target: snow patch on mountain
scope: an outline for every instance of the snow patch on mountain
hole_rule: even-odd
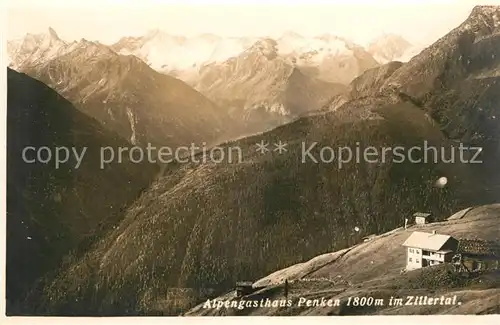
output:
[[[327,55],[349,55],[353,52],[349,49],[347,41],[337,37],[331,36],[330,35],[312,38],[305,38],[297,34],[285,33],[282,37],[278,39],[278,47],[280,55],[289,55],[291,54],[298,57],[310,55],[312,56],[317,55],[316,58],[318,59]]]
[[[136,126],[136,116],[135,118],[133,111],[129,108],[131,107],[127,107],[126,110],[127,116],[130,124],[131,132],[130,142],[134,145],[137,145]]]
[[[213,62],[223,62],[229,58],[237,55],[253,44],[254,39],[244,38],[222,38],[215,35],[205,34],[189,38],[178,36],[168,34],[159,30],[155,30],[147,34],[143,37],[131,37],[123,38],[112,46],[118,53],[127,55],[132,54],[137,56],[147,63],[154,69],[161,72],[180,71],[194,69],[199,69],[202,65]]]
[[[274,39],[263,37],[236,37],[224,38],[210,34],[201,35],[189,38],[175,36],[159,31],[154,31],[142,37],[131,37],[123,38],[111,47],[120,54],[134,54],[150,65],[154,69],[161,72],[171,74],[191,84],[198,78],[200,69],[208,65],[219,64],[223,65],[230,59],[249,51],[255,51],[270,57],[281,56],[290,64],[295,66],[313,69],[328,70],[325,74],[319,73],[319,78],[324,77],[328,81],[348,83],[354,76],[343,76],[338,79],[330,80],[332,65],[339,65],[343,68],[354,71],[356,75],[377,64],[363,48],[345,39],[328,34],[311,38],[305,37],[293,32],[286,32],[280,38]],[[371,61],[359,64],[357,61]],[[348,61],[353,58],[352,62]]]
[[[275,114],[279,116],[287,116],[291,114],[290,110],[285,107],[283,103],[277,102],[272,103],[264,102],[258,102],[260,103],[255,103],[251,105],[244,107],[244,110],[251,111],[261,109],[268,113]]]

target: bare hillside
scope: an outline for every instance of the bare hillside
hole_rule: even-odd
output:
[[[255,282],[254,287],[267,287],[242,299],[284,299],[282,285],[286,278],[290,283],[289,299],[294,301],[292,307],[265,308],[223,309],[203,308],[203,303],[190,311],[185,315],[334,315],[367,314],[476,314],[499,312],[500,292],[500,280],[498,272],[486,273],[476,276],[466,277],[452,271],[448,264],[401,273],[405,266],[406,252],[402,244],[413,231],[435,232],[450,235],[458,239],[500,240],[498,225],[500,214],[500,203],[470,209],[458,219],[450,220],[424,225],[413,225],[407,229],[401,228],[373,237],[370,240],[340,251],[321,255],[306,262],[297,264],[275,272]],[[387,306],[391,297],[419,296],[457,296],[457,304],[448,306],[435,305],[429,306]],[[347,305],[348,297],[372,297],[376,299],[384,299],[384,306],[356,307]],[[299,298],[312,299],[340,299],[340,306],[324,307],[297,306]],[[233,300],[236,295],[232,291],[219,299]]]

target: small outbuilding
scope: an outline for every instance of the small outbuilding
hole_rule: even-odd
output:
[[[241,282],[236,282],[236,293],[237,297],[239,297],[247,295],[252,293],[256,291],[257,289],[253,287],[253,282],[249,281],[239,281]]]
[[[418,212],[413,214],[414,219],[416,224],[418,225],[425,224],[433,222],[433,217],[431,213],[426,213]]]

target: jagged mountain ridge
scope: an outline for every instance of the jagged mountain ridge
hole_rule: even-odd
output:
[[[282,36],[275,39],[277,43],[279,55],[286,59],[288,63],[294,65],[307,74],[325,81],[347,84],[363,72],[378,65],[397,60],[406,61],[419,52],[420,48],[412,45],[399,35],[385,34],[371,42],[366,49],[344,38],[329,34],[322,35],[315,37],[305,37],[293,32],[285,32]],[[124,37],[110,47],[118,53],[126,55],[134,55],[140,58],[157,71],[175,76],[189,83],[197,79],[199,69],[208,64],[219,64],[231,58],[238,56],[257,42],[267,39],[263,37],[223,37],[207,34],[191,37],[180,36],[168,34],[157,28],[140,37]],[[33,51],[34,45],[41,45],[47,39],[52,40],[49,58],[53,58],[56,53],[62,54],[77,42],[68,43],[61,40],[53,29],[49,28],[49,33],[36,35],[28,34],[25,38],[8,42],[9,56],[12,62],[11,67],[18,68]],[[41,54],[31,56],[33,60]],[[49,48],[47,43],[44,48]]]
[[[379,94],[403,94],[421,105],[442,127],[444,132],[451,138],[471,144],[488,144],[498,139],[498,129],[495,123],[500,111],[494,100],[499,90],[500,62],[500,40],[499,29],[500,6],[477,6],[472,11],[469,17],[459,26],[430,46],[405,64],[394,62],[369,70],[354,80],[350,85],[350,93],[345,100]],[[333,103],[329,109],[339,108]]]
[[[220,109],[194,92],[190,95],[181,81],[174,84],[174,79],[150,71],[131,55],[123,55],[115,52],[131,53],[130,47],[147,44],[146,55],[159,55],[175,44],[189,47],[190,39],[174,37],[156,30],[144,38],[125,38],[111,48],[101,43],[84,40],[68,44],[60,40],[53,31],[39,37],[59,40],[45,45],[47,51],[55,55],[39,57],[40,48],[30,49],[34,51],[29,60],[18,59],[17,69],[43,81],[53,87],[84,111],[135,144],[150,142],[179,145],[194,139],[198,142],[214,143],[225,139],[263,131],[290,121],[304,112],[320,108],[333,96],[345,90],[344,85],[328,83],[306,75],[286,59],[279,56],[277,44],[274,40],[267,39],[246,41],[249,47],[240,54],[220,63],[214,63],[199,67],[196,80],[191,80],[194,87],[219,105]],[[212,35],[202,35],[201,50],[191,52],[197,55],[210,52],[210,44],[216,41],[221,49],[215,52],[224,53],[234,39],[225,39]],[[162,112],[157,97],[169,102],[162,107],[177,105],[171,127],[159,127],[171,113]],[[172,87],[183,91],[171,91],[167,94],[152,94],[156,88],[163,91],[163,87]],[[172,56],[190,62],[193,58],[174,51]],[[146,78],[138,82],[127,81],[128,73],[131,79]],[[137,54],[145,60],[149,60],[143,52]],[[264,54],[266,45],[271,47],[268,54]],[[138,109],[138,105],[149,107],[148,109]],[[213,52],[212,56],[225,57]],[[206,123],[203,127],[198,119]],[[186,139],[175,142],[175,138]],[[151,107],[158,111],[153,113]],[[95,70],[94,65],[101,67]]]
[[[145,145],[149,142],[155,145],[176,146],[192,143],[213,143],[221,135],[226,116],[214,103],[178,79],[156,72],[135,56],[118,54],[107,46],[99,43],[82,40],[73,46],[72,50],[48,61],[33,65],[23,66],[21,70],[31,76],[44,82],[58,91],[85,113],[101,122],[105,127],[119,134],[134,144]]]
[[[24,66],[32,65],[44,62],[64,54],[72,49],[78,42],[73,42],[69,43],[61,40],[55,30],[49,27],[47,33],[33,34],[28,34],[23,38],[7,42],[8,66],[17,70]]]
[[[346,87],[340,84],[329,83],[307,76],[278,54],[277,42],[271,39],[264,39],[259,41],[239,55],[219,64],[213,63],[200,68],[199,77],[194,87],[209,98],[215,101],[218,105],[227,109],[234,120],[241,121],[247,130],[261,131],[289,121],[305,112],[312,111],[320,108],[334,96],[346,91]]]
[[[114,51],[124,54],[134,54],[161,72],[165,64],[157,62],[168,62],[170,73],[185,80],[220,105],[225,114],[229,113],[232,124],[238,125],[235,132],[228,131],[230,135],[221,137],[221,139],[263,131],[292,120],[305,112],[317,110],[335,95],[345,91],[345,87],[339,83],[345,83],[367,69],[377,65],[376,61],[361,47],[345,39],[326,34],[315,38],[307,38],[291,33],[286,33],[278,40],[251,38],[223,38],[213,35],[201,35],[195,38],[174,36],[155,30],[142,37],[124,37],[110,48]],[[39,66],[68,52],[81,48],[81,44],[94,44],[105,45],[84,40],[68,44],[55,37],[60,41],[48,51],[59,54],[45,57],[33,55],[31,60],[23,60],[19,57],[16,61],[23,62],[16,65],[18,69],[36,76],[38,72],[33,72],[32,67]],[[135,112],[128,110],[129,124],[123,119],[115,129],[133,142],[138,141],[132,129]],[[262,53],[261,44],[273,42],[273,58],[266,59],[273,64],[266,64],[255,57],[260,57]],[[235,73],[229,78],[219,78],[218,75],[228,76],[228,73]],[[52,30],[44,38],[51,37],[56,34]],[[99,112],[99,119],[110,119]],[[59,86],[58,90],[64,93],[68,89]],[[337,81],[330,84],[320,79]],[[71,100],[80,100],[76,94]],[[92,112],[92,116],[97,117],[96,112]],[[214,80],[217,85],[210,85]]]
[[[277,52],[277,43],[273,40],[267,39],[258,42],[238,56],[230,59],[219,65],[207,65],[201,69],[199,80],[194,87],[215,101],[231,101],[242,102],[244,111],[262,107],[270,112],[285,115],[296,115],[319,107],[327,100],[338,93],[343,91],[345,87],[341,85],[328,83],[308,77],[299,70],[280,57]]]
[[[270,37],[259,37],[224,38],[213,35],[209,37],[205,35],[189,38],[170,35],[160,31],[155,30],[142,37],[123,38],[112,46],[118,53],[134,54],[159,71],[177,76],[190,84],[198,79],[199,69],[207,65],[213,66],[240,55],[260,42],[264,42]],[[277,54],[307,74],[325,81],[345,84],[364,71],[378,64],[365,49],[345,39],[331,35],[323,35],[318,37],[308,38],[289,32],[274,40],[277,45]]]
[[[6,293],[8,314],[32,315],[36,307],[31,300],[25,300],[27,292],[31,290],[38,294],[37,288],[42,277],[50,277],[64,261],[69,264],[90,248],[96,241],[118,223],[129,204],[134,201],[141,191],[149,186],[159,170],[157,166],[146,163],[134,164],[125,159],[122,164],[114,164],[104,170],[100,169],[100,147],[105,146],[126,146],[127,142],[115,134],[106,130],[95,120],[78,111],[70,102],[42,83],[22,74],[7,68],[7,261]],[[74,158],[56,168],[52,159],[48,164],[24,162],[22,158],[23,149],[31,146],[38,148],[46,146],[53,150],[57,147],[73,148],[79,152],[88,147],[78,169]],[[35,153],[27,152],[28,159],[35,157]]]

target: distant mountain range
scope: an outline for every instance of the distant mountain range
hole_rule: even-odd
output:
[[[287,32],[276,39],[276,54],[284,58],[291,64],[324,81],[347,84],[355,77],[378,64],[396,60],[407,61],[422,48],[413,46],[399,35],[384,35],[370,43],[367,49],[347,39],[330,34],[326,34],[315,37],[305,37],[293,32]],[[175,76],[189,83],[198,76],[198,72],[203,66],[221,64],[231,58],[236,57],[267,37],[222,37],[211,34],[204,34],[194,37],[172,35],[157,29],[139,37],[124,37],[110,46],[117,53],[128,55],[132,54],[140,58],[155,70]],[[17,68],[28,62],[41,61],[52,58],[62,53],[75,42],[64,42],[51,27],[47,34],[27,34],[24,38],[8,42],[9,61],[12,68]]]
[[[196,79],[199,71],[205,65],[215,65],[222,64],[230,58],[237,57],[246,51],[260,43],[265,42],[270,38],[251,38],[247,37],[235,38],[224,38],[213,35],[202,35],[198,37],[189,38],[173,36],[160,31],[154,31],[142,37],[130,38],[123,38],[111,47],[120,53],[136,55],[159,71],[172,74],[188,82],[192,79]],[[345,39],[329,35],[313,38],[306,38],[293,32],[289,32],[274,41],[276,54],[287,60],[290,64],[303,69],[316,77],[328,82],[347,83],[362,72],[378,64],[369,53],[361,47]]]
[[[203,138],[211,143],[236,136],[240,136],[266,130],[292,120],[303,113],[320,109],[333,97],[346,91],[345,84],[364,71],[379,64],[363,48],[344,39],[328,35],[312,39],[308,39],[292,33],[286,33],[277,41],[270,39],[233,38],[225,39],[210,34],[195,38],[174,37],[157,30],[139,38],[124,38],[112,46],[85,40],[66,42],[60,39],[54,29],[50,28],[47,34],[28,34],[24,39],[8,42],[8,49],[11,67],[35,77],[57,90],[85,112],[133,143],[154,143],[179,144]],[[193,91],[187,96],[188,87],[166,73],[183,79],[209,99]],[[152,94],[156,89],[163,92],[164,87],[157,88],[161,82],[171,90],[157,95]],[[166,129],[164,124],[166,116],[170,117],[172,125]],[[102,66],[105,75],[98,73],[94,65]],[[198,137],[190,137],[192,129],[200,132]],[[196,115],[188,109],[176,109],[182,107],[196,108]],[[169,105],[176,110],[167,114]],[[93,67],[82,62],[93,62]],[[145,111],[138,107],[149,107]]]
[[[154,70],[181,79],[200,92],[221,108],[211,108],[220,123],[227,125],[227,121],[220,120],[221,114],[227,116],[236,130],[225,130],[224,135],[216,131],[210,138],[221,140],[267,130],[292,120],[298,116],[321,109],[331,99],[345,92],[348,84],[365,71],[391,60],[401,59],[415,48],[399,36],[387,35],[371,44],[368,50],[344,38],[328,34],[310,38],[288,31],[277,39],[252,37],[226,38],[211,34],[205,34],[194,37],[186,37],[171,35],[159,30],[154,30],[141,37],[124,37],[111,46],[84,40],[69,42],[62,41],[53,29],[44,34],[28,34],[23,39],[8,41],[9,66],[42,80],[75,102],[85,97],[87,102],[93,102],[98,90],[92,90],[92,94],[68,94],[69,90],[78,92],[77,88],[86,85],[76,85],[74,80],[67,80],[67,75],[54,82],[48,75],[48,70],[69,69],[69,62],[82,62],[82,48],[86,46],[97,46],[111,58],[110,52],[123,56],[133,55],[141,59]],[[121,109],[121,118],[113,120],[111,107],[114,101],[101,98],[108,103],[107,114],[88,107],[95,104],[87,103],[85,110],[92,110],[91,115],[134,142],[141,136],[132,131],[134,108]],[[148,134],[146,138],[155,140],[173,137],[168,134]],[[146,94],[148,91],[127,88],[137,94]],[[63,55],[66,61],[65,68],[58,62]],[[205,126],[220,130],[220,125],[215,127],[209,123]],[[84,67],[76,64],[75,71]],[[154,133],[163,133],[159,130],[149,130]],[[129,71],[130,75],[136,78],[134,71]],[[75,54],[81,58],[72,58]],[[99,92],[107,92],[103,88]]]

